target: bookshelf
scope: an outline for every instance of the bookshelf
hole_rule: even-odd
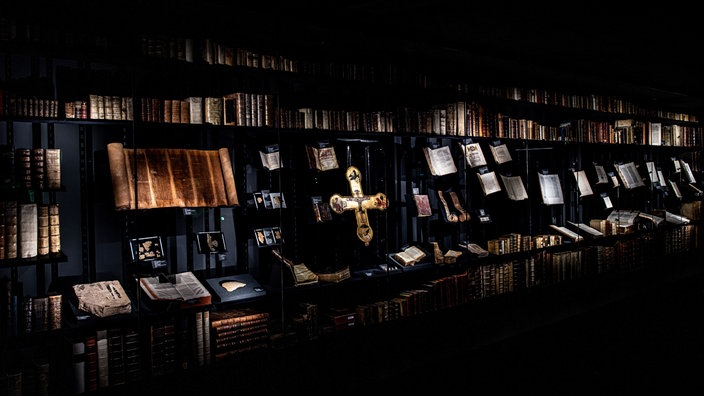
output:
[[[300,42],[290,46],[227,34],[204,38],[197,30],[155,33],[146,28],[128,33],[127,39],[82,31],[87,42],[45,41],[55,25],[28,31],[29,37],[8,37],[0,42],[5,74],[2,84],[1,142],[13,147],[61,148],[62,188],[22,199],[60,204],[62,250],[57,256],[1,260],[3,273],[27,295],[65,292],[66,344],[84,356],[89,389],[124,385],[143,373],[155,380],[164,375],[259,353],[362,328],[372,329],[409,319],[422,322],[425,314],[461,306],[470,308],[504,295],[658,267],[668,257],[701,251],[700,222],[703,130],[698,115],[646,106],[617,95],[525,87],[513,88],[485,86],[469,73],[466,81],[441,75],[442,66],[414,67],[390,56],[388,66],[366,51],[325,53],[326,46]],[[130,255],[130,240],[159,236],[166,263],[155,272],[170,274],[194,272],[206,288],[256,283],[245,300],[222,298],[205,305],[151,304],[136,285],[157,267],[140,267]],[[164,188],[177,198],[199,191],[207,177],[189,178],[176,165],[214,163],[185,154],[225,150],[237,199],[213,205],[162,203],[157,175],[168,168],[189,182]],[[131,314],[96,319],[77,310],[69,295],[71,285],[118,279],[133,302]],[[115,182],[109,147],[118,143],[128,157],[157,151],[174,164],[152,169],[152,177]],[[218,349],[212,321],[233,315],[244,323],[253,310],[266,317],[266,325],[250,323],[253,339],[243,330]],[[608,220],[613,210],[632,210],[665,217],[664,211],[687,218],[686,224],[637,220],[629,225]],[[596,226],[603,236],[569,240],[550,225],[569,227],[570,222]],[[443,147],[456,166],[452,171],[434,173],[425,150]],[[334,150],[337,166],[315,167],[308,162],[307,146]],[[389,256],[409,245],[418,245],[429,255],[410,265],[400,265]],[[294,282],[278,254],[314,273],[316,281]],[[128,187],[144,201],[126,209],[114,207],[117,187]],[[106,364],[118,373],[114,384],[94,372],[106,350],[122,351]],[[199,235],[216,233],[228,249],[211,252],[196,249]],[[465,159],[465,146],[478,144],[485,157],[481,166],[471,166]],[[520,178],[528,199],[511,199],[504,183]],[[428,195],[430,215],[414,216],[413,195]],[[345,203],[325,217],[314,211],[314,204],[325,204],[333,196]],[[617,167],[624,164],[642,183],[625,185]],[[264,167],[261,154],[276,146],[279,164]],[[543,175],[546,187],[560,192],[560,200],[550,201],[540,197]],[[489,171],[497,177],[488,195],[478,180]],[[574,174],[579,171],[591,185],[592,194],[584,195]],[[0,341],[3,350],[12,350],[14,336],[7,334]],[[596,166],[606,169],[606,182],[597,184]],[[57,354],[56,371],[72,356]],[[286,198],[276,208],[265,203],[273,197]],[[676,198],[671,190],[674,182],[685,195]],[[489,252],[469,250],[467,244],[474,243]],[[192,341],[208,333],[212,342]],[[122,171],[139,170],[137,161]],[[650,178],[649,165],[662,179]]]

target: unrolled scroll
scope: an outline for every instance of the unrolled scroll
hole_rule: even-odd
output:
[[[126,149],[119,143],[109,143],[108,154],[116,210],[145,209],[173,207],[210,207],[239,205],[238,201],[230,157],[227,149],[211,150],[176,149],[160,148]]]

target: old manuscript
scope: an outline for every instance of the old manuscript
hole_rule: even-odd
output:
[[[149,209],[171,207],[213,207],[239,205],[238,201],[232,166],[228,150],[224,148],[216,150],[203,150],[168,148],[125,149],[121,143],[110,143],[107,148],[116,210]]]

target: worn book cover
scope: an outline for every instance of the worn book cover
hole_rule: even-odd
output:
[[[415,204],[416,212],[416,217],[427,217],[432,215],[432,210],[430,204],[429,196],[426,194],[413,194],[413,200]]]
[[[127,314],[132,312],[131,300],[118,280],[110,280],[84,284],[77,284],[72,287],[78,302],[78,309],[89,313],[99,317],[106,317],[121,314]]]
[[[310,168],[320,171],[326,171],[339,168],[339,166],[334,147],[330,146],[320,147],[310,146],[306,146],[309,164]]]
[[[463,150],[467,164],[472,168],[483,166],[487,165],[486,159],[479,143],[472,143],[466,144],[459,142],[460,146]]]
[[[204,99],[205,103],[205,123],[216,125],[223,125],[223,99],[215,97],[207,97]]]
[[[313,196],[311,198],[314,217],[317,223],[321,223],[325,222],[332,221],[332,214],[331,209],[328,202],[322,200],[322,196]]]

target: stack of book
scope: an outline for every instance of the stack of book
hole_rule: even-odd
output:
[[[213,357],[216,362],[250,351],[268,348],[270,339],[269,334],[269,313],[267,312],[244,308],[225,311],[215,311],[210,314],[211,337],[213,349]]]

